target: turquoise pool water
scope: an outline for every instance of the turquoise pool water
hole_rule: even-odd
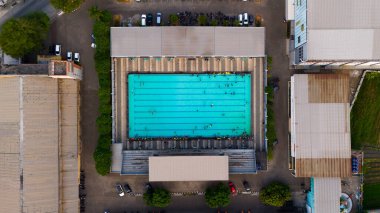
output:
[[[236,75],[220,74],[216,75],[210,74],[128,74],[129,114],[129,138],[156,137],[232,137],[251,134],[251,74],[245,74]]]

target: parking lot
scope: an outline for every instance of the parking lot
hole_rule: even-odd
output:
[[[90,48],[91,42],[92,22],[88,15],[88,9],[93,5],[97,5],[102,9],[107,9],[116,14],[120,14],[124,17],[135,17],[139,18],[142,13],[152,13],[161,12],[166,22],[168,14],[186,11],[207,13],[220,11],[227,15],[237,15],[244,12],[254,15],[260,14],[263,18],[263,24],[266,28],[266,44],[267,54],[273,57],[273,70],[270,74],[279,78],[279,90],[275,95],[275,105],[276,127],[279,142],[276,146],[274,159],[270,163],[269,171],[253,175],[232,175],[231,179],[240,189],[243,179],[248,180],[254,190],[258,190],[266,184],[274,180],[279,180],[289,184],[293,191],[296,198],[302,202],[302,191],[308,184],[307,180],[293,178],[288,170],[287,159],[287,135],[288,131],[287,108],[287,82],[290,77],[290,73],[288,69],[288,61],[285,50],[286,25],[282,22],[284,15],[284,2],[272,0],[253,0],[246,2],[235,0],[154,0],[126,3],[119,3],[109,0],[87,0],[78,10],[71,14],[59,17],[53,24],[49,40],[51,44],[61,43],[63,55],[68,51],[79,52],[81,56],[81,63],[84,69],[84,79],[81,83],[81,97],[82,101],[81,116],[81,135],[83,146],[81,159],[86,178],[86,212],[100,212],[105,209],[115,212],[132,211],[146,212],[150,209],[145,206],[141,197],[119,197],[114,187],[116,183],[129,183],[133,191],[141,193],[144,191],[144,185],[148,180],[148,176],[121,176],[117,174],[112,174],[105,177],[100,176],[96,173],[92,155],[97,144],[96,117],[98,113],[98,99],[97,95],[98,81],[93,61],[94,49]],[[172,203],[165,212],[214,212],[206,206],[203,196],[183,196],[174,198]],[[250,209],[254,212],[274,212],[275,208],[263,206],[259,201],[257,196],[240,195],[233,198],[231,205],[227,208],[228,212],[239,212]],[[172,183],[155,183],[154,186],[162,186],[173,192],[185,192],[202,191],[209,185],[216,184],[212,182],[194,182]]]

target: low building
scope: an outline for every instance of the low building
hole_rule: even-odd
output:
[[[111,27],[112,84],[113,124],[112,163],[111,172],[127,175],[149,175],[149,181],[193,181],[228,180],[228,174],[256,174],[256,149],[265,154],[266,146],[264,120],[264,81],[266,74],[264,66],[265,54],[265,28],[259,27],[179,27],[167,26],[146,28],[136,27]],[[263,153],[262,162],[261,166],[267,161]]]
[[[351,175],[351,157],[349,92],[349,75],[320,74],[297,74],[291,77],[291,152],[294,174],[297,177],[347,177]]]
[[[290,131],[291,135],[290,154],[291,169],[295,177],[311,177],[311,191],[308,195],[307,200],[307,208],[314,213],[330,213],[339,212],[339,202],[341,191],[341,178],[352,176],[351,165],[350,118],[349,93],[349,76],[337,74],[296,74],[291,77],[291,93],[290,98],[291,112]]]
[[[80,130],[79,125],[80,115],[79,107],[80,103],[79,88],[79,81],[72,79],[62,79],[52,78],[47,75],[0,75],[0,172],[0,204],[2,212],[79,212],[79,187],[80,153]]]
[[[380,1],[372,0],[364,0],[360,1],[350,0],[295,0],[294,8],[294,47],[289,49],[291,49],[293,64],[301,65],[326,66],[337,68],[342,67],[358,67],[375,68],[380,66],[380,15],[378,12],[380,9]],[[291,12],[291,1],[289,0],[286,9]]]

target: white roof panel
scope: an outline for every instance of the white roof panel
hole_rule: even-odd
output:
[[[314,201],[315,213],[334,213],[339,212],[340,201],[341,189],[341,179],[339,178],[314,178]]]
[[[380,60],[380,12],[380,1],[375,0],[307,0],[307,40],[308,45],[307,50],[307,59],[312,61],[327,60]]]
[[[183,56],[187,57],[202,56],[230,56],[253,57],[265,57],[265,28],[261,27],[251,27],[247,28],[235,27],[145,27],[111,27],[111,57],[137,57],[150,56],[154,57],[169,56]]]
[[[228,156],[161,156],[157,157],[149,157],[149,181],[216,181],[225,181],[229,179],[229,173]]]

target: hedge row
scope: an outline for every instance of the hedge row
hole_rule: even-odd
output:
[[[95,19],[93,30],[94,35],[96,39],[95,68],[98,75],[99,83],[98,98],[99,96],[99,116],[96,121],[99,135],[97,147],[93,155],[95,162],[97,172],[101,175],[107,175],[110,170],[112,153],[110,148],[112,137],[112,121],[111,114],[112,116],[111,95],[111,75],[110,71],[111,69],[110,46],[110,28],[112,21],[112,15],[107,11],[100,11],[101,15]]]

